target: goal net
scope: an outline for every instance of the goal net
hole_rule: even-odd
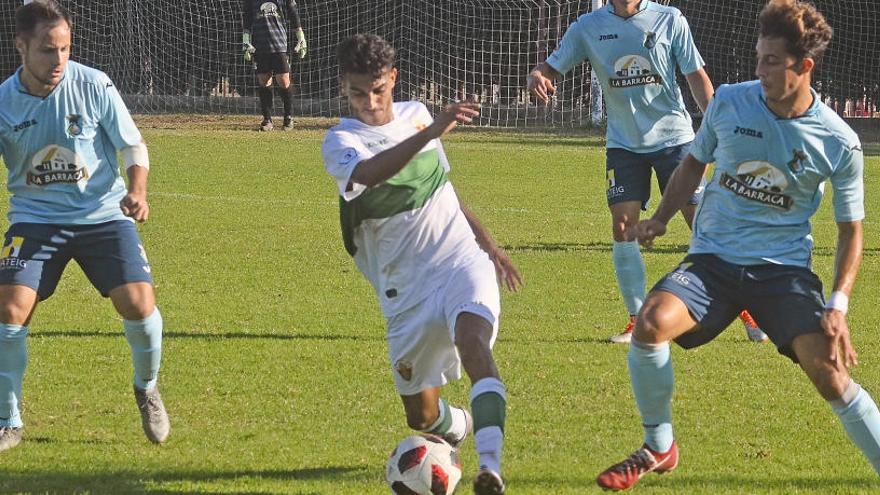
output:
[[[395,94],[398,99],[419,99],[434,109],[451,101],[468,98],[484,103],[479,124],[504,127],[587,125],[602,102],[591,90],[590,63],[581,64],[558,82],[556,95],[548,106],[538,105],[524,91],[525,74],[554,50],[570,22],[593,9],[594,0],[298,0],[309,48],[305,60],[292,59],[295,114],[302,116],[338,116],[347,113],[347,105],[339,95],[335,49],[341,40],[360,31],[384,35],[398,47],[401,76]],[[241,0],[120,0],[86,1],[60,0],[75,16],[73,58],[106,71],[116,83],[134,113],[257,113],[258,105],[252,65],[241,54]],[[835,29],[835,38],[817,73],[814,84],[829,104],[846,116],[875,116],[880,98],[880,3],[873,0],[816,0]],[[753,79],[756,18],[763,2],[755,0],[664,0],[685,12],[714,84]],[[18,0],[0,1],[0,39],[11,40]],[[10,40],[0,43],[0,76],[7,77],[20,62]],[[682,89],[691,110],[697,110],[682,79]]]

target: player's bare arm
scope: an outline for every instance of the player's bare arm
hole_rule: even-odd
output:
[[[448,105],[435,119],[433,123],[421,131],[393,147],[359,163],[354,170],[351,177],[352,182],[370,187],[380,184],[397,174],[426,145],[433,139],[439,138],[451,130],[460,123],[464,124],[471,123],[473,119],[478,116],[480,107],[479,103],[462,102]]]
[[[149,215],[149,206],[147,200],[147,186],[149,171],[149,162],[145,143],[142,142],[138,145],[122,149],[122,155],[125,162],[126,172],[128,180],[127,193],[120,202],[120,207],[124,215],[128,216],[138,222],[145,222]]]
[[[503,248],[499,247],[494,239],[489,232],[481,223],[470,209],[459,199],[459,205],[473,232],[477,242],[481,249],[487,253],[495,266],[496,271],[499,281],[509,290],[513,292],[518,292],[519,288],[523,286],[523,278]]]
[[[710,79],[704,68],[700,68],[695,72],[685,75],[687,81],[692,95],[702,112],[705,113],[708,106],[709,102],[714,94],[714,88]]]
[[[849,331],[845,316],[848,304],[848,299],[854,284],[861,262],[863,250],[863,232],[861,220],[851,222],[838,222],[838,234],[833,291],[826,310],[822,316],[821,323],[827,336],[832,339],[832,353],[829,359],[847,367],[858,365],[857,354],[852,345]]]
[[[545,61],[533,68],[527,77],[527,90],[536,97],[543,103],[549,102],[549,95],[555,93],[556,89],[553,81],[561,77],[561,74]]]
[[[647,247],[652,247],[654,238],[664,235],[666,231],[666,226],[671,218],[686,205],[699,185],[708,165],[688,154],[672,174],[659,206],[653,216],[649,219],[641,221],[637,226],[635,235],[639,243]]]

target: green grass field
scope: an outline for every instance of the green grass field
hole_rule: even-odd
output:
[[[255,119],[140,118],[151,153],[151,220],[140,229],[150,255],[166,332],[160,383],[174,429],[168,444],[157,448],[144,439],[131,392],[131,363],[120,320],[72,263],[56,295],[38,307],[29,338],[30,362],[24,387],[25,444],[0,455],[0,493],[182,494],[386,494],[382,468],[393,445],[409,433],[387,364],[383,323],[374,294],[343,249],[339,231],[336,192],[321,163],[320,146],[327,123],[308,120],[294,132],[261,134],[249,130]],[[565,134],[456,131],[445,139],[457,191],[509,251],[527,281],[521,294],[505,294],[496,358],[510,393],[504,466],[510,494],[596,494],[595,474],[630,453],[641,441],[641,429],[626,370],[626,347],[603,342],[625,324],[625,313],[614,279],[610,253],[610,223],[604,197],[604,152],[599,138]],[[768,345],[750,344],[738,322],[712,344],[693,351],[672,350],[676,373],[675,424],[683,455],[679,469],[669,476],[646,476],[635,490],[653,494],[829,494],[876,493],[880,488],[876,475],[844,433],[835,416],[797,368]],[[853,375],[880,400],[880,306],[880,235],[877,230],[880,150],[869,147],[866,171],[867,209],[865,255],[849,317],[861,363]],[[687,226],[676,218],[667,237],[645,256],[651,284],[683,257],[688,240]],[[831,277],[836,231],[827,197],[813,224],[816,240],[815,269],[827,283]],[[463,449],[464,476],[459,493],[469,493],[476,460],[470,439]],[[445,394],[455,403],[466,403],[468,383],[451,384]]]

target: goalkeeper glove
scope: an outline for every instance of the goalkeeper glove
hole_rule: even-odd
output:
[[[307,44],[304,33],[302,29],[297,29],[296,34],[297,42],[293,50],[295,52],[298,54],[300,59],[305,58],[307,51]]]
[[[251,43],[251,34],[246,31],[242,35],[242,48],[244,59],[247,62],[251,61],[253,53],[255,53],[256,49]]]

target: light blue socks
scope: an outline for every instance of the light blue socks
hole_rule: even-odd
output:
[[[833,410],[840,419],[847,434],[868,459],[876,472],[880,475],[880,411],[871,396],[854,381],[852,381],[840,399],[830,401]]]
[[[153,313],[143,320],[124,320],[125,335],[131,349],[134,371],[134,386],[142,390],[148,390],[155,387],[161,359],[162,331],[162,318],[157,306]]]
[[[633,339],[630,344],[628,355],[628,363],[631,381],[637,405],[640,412],[645,433],[645,442],[652,450],[662,453],[666,452],[671,448],[673,440],[671,405],[674,381],[674,376],[671,361],[669,344],[646,344]]]
[[[612,256],[619,287],[626,306],[630,315],[637,315],[646,297],[646,270],[637,241],[623,242],[614,241],[612,247]]]
[[[17,428],[23,426],[18,405],[21,397],[23,377],[28,359],[26,343],[27,327],[18,325],[6,324],[0,324],[0,426]]]

